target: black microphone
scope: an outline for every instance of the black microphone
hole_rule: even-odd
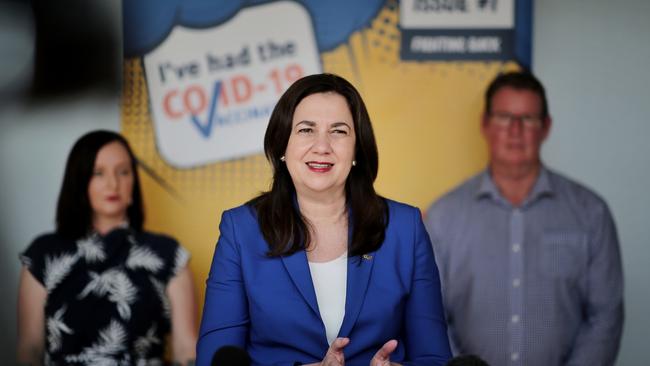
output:
[[[452,358],[445,366],[489,366],[489,364],[476,355],[463,355]]]
[[[244,349],[234,346],[223,346],[216,351],[212,359],[211,366],[251,366],[251,360],[248,354]]]

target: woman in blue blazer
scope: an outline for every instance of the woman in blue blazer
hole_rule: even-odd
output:
[[[378,168],[378,155],[369,115],[357,90],[343,78],[328,73],[305,77],[295,82],[281,97],[271,116],[264,140],[265,153],[274,171],[272,189],[244,205],[224,212],[221,220],[220,235],[208,280],[197,352],[197,365],[209,365],[216,350],[227,345],[243,347],[249,354],[254,365],[297,365],[301,364],[382,366],[387,365],[444,365],[450,357],[438,273],[431,246],[418,209],[378,196],[373,187]]]

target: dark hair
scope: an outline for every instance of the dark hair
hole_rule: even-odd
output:
[[[115,132],[99,130],[87,133],[76,142],[71,150],[67,161],[62,185],[58,200],[56,216],[56,230],[58,234],[71,239],[78,239],[87,235],[92,228],[92,210],[88,195],[88,187],[94,168],[96,158],[100,149],[109,143],[118,142],[124,146],[130,156],[133,176],[132,202],[127,211],[130,228],[141,232],[144,219],[143,207],[139,180],[136,167],[136,159],[128,143],[124,137]]]
[[[299,79],[287,89],[278,102],[273,111],[265,134],[264,143],[265,154],[273,169],[273,180],[271,190],[262,194],[249,202],[256,210],[261,231],[269,246],[268,255],[272,257],[292,254],[305,248],[311,240],[308,221],[302,215],[294,202],[295,188],[286,165],[279,159],[284,155],[292,129],[293,114],[298,104],[307,96],[318,93],[332,92],[343,96],[347,101],[353,120],[356,138],[355,143],[355,155],[356,165],[351,169],[345,184],[346,200],[350,214],[349,221],[352,231],[352,237],[348,249],[350,256],[361,255],[378,249],[383,244],[388,218],[387,203],[375,192],[373,184],[378,172],[378,153],[370,118],[362,98],[351,83],[339,76],[331,74],[316,74]]]
[[[489,85],[485,94],[485,113],[489,115],[492,111],[492,99],[497,92],[503,88],[509,87],[518,90],[527,90],[535,93],[540,97],[542,110],[540,115],[544,121],[549,115],[548,102],[546,96],[545,89],[541,82],[530,72],[520,71],[522,72],[510,72],[498,75]]]

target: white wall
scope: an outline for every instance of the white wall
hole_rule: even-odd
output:
[[[650,286],[650,214],[650,86],[650,2],[643,0],[610,1],[606,0],[537,0],[535,6],[533,70],[545,84],[554,121],[553,129],[544,149],[544,156],[546,163],[593,188],[608,202],[617,222],[622,251],[625,276],[626,319],[622,346],[617,365],[642,365],[648,363],[648,339],[650,335]]]
[[[3,330],[0,334],[1,364],[14,359],[15,351],[15,327],[16,298],[20,264],[17,256],[37,234],[54,230],[54,215],[66,158],[71,147],[78,137],[91,129],[108,129],[117,131],[119,127],[119,109],[117,97],[93,96],[77,100],[60,101],[46,106],[22,106],[7,108],[0,112],[0,221],[0,274],[3,298],[0,302],[0,317]]]
[[[33,43],[34,32],[29,3],[19,2],[4,2],[0,0],[0,283],[2,297],[0,301],[0,365],[14,365],[16,345],[16,310],[18,279],[20,268],[18,255],[38,234],[53,230],[56,202],[61,184],[66,158],[74,142],[87,131],[99,129],[119,130],[119,89],[80,92],[74,95],[56,97],[29,102],[23,99],[31,81],[31,65],[34,50]],[[121,36],[121,2],[112,0],[97,4],[98,10],[113,26],[104,31],[114,33],[119,40]],[[118,67],[122,61],[116,60]]]

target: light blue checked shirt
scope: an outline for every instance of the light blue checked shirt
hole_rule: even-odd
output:
[[[443,298],[448,320],[450,341],[455,354],[476,354],[494,366],[505,365],[547,366],[560,365],[613,365],[618,351],[623,323],[623,284],[620,254],[615,226],[606,203],[590,190],[543,167],[533,189],[521,206],[513,207],[498,191],[487,170],[466,182],[434,203],[427,213],[426,225],[431,237],[442,283]]]

